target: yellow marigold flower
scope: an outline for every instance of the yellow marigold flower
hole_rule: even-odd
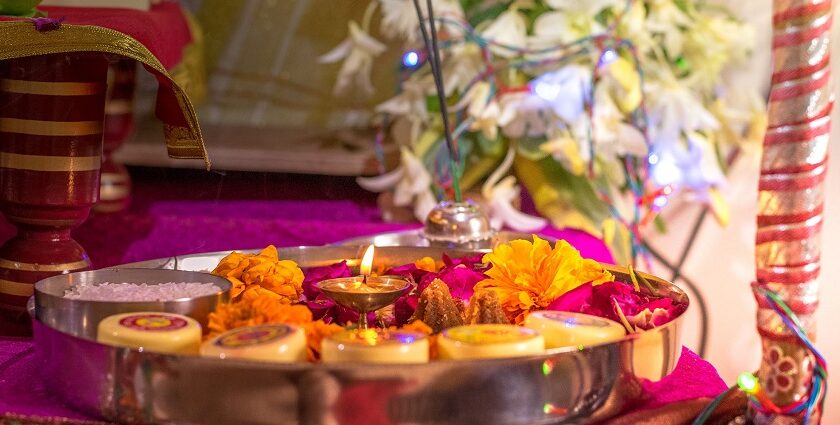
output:
[[[595,261],[582,258],[579,252],[567,242],[563,240],[557,241],[553,247],[545,240],[533,235],[533,242],[525,240],[515,240],[507,244],[500,245],[483,257],[483,261],[493,266],[485,273],[489,278],[478,283],[474,289],[489,289],[496,293],[509,320],[517,324],[521,324],[527,313],[533,310],[544,309],[563,294],[589,281],[596,285],[613,280],[615,278]]]
[[[427,256],[422,258],[419,260],[415,261],[415,265],[418,269],[433,273],[437,271],[436,268],[436,261],[432,258]]]
[[[298,301],[302,291],[303,273],[295,262],[287,260],[280,260],[276,248],[272,244],[257,254],[244,254],[237,252],[233,252],[221,260],[217,267],[213,270],[213,274],[227,278],[232,283],[231,300],[237,300],[245,293],[258,288],[273,292],[280,299],[288,303],[294,303]]]

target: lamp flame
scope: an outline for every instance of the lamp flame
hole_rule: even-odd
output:
[[[366,250],[363,256],[362,260],[360,264],[360,271],[362,275],[366,276],[370,276],[372,268],[373,261],[374,255],[374,245],[370,245]]]

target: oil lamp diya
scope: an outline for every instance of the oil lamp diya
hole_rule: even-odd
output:
[[[330,279],[319,282],[317,286],[327,296],[340,305],[353,310],[359,313],[359,327],[366,330],[368,326],[367,314],[393,304],[397,299],[411,290],[413,286],[405,279],[389,276],[376,276],[371,274],[375,248],[371,244],[366,250],[360,264],[360,275],[350,277]]]

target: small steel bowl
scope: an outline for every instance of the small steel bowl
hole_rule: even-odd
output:
[[[187,271],[155,269],[105,269],[64,274],[44,279],[35,284],[35,315],[38,320],[51,327],[67,333],[96,340],[98,323],[107,317],[115,314],[146,311],[164,312],[184,315],[194,318],[206,328],[209,313],[213,311],[218,303],[227,301],[231,285],[227,279],[206,273]],[[121,302],[93,301],[64,298],[65,291],[78,284],[105,283],[103,282],[119,283],[126,282],[152,285],[170,282],[189,282],[212,283],[218,287],[218,292],[194,298],[186,298],[162,302]]]
[[[493,238],[496,232],[492,229],[489,218],[485,210],[479,205],[467,202],[456,203],[452,202],[441,202],[426,217],[423,234],[431,246],[467,249],[487,249],[492,247]]]

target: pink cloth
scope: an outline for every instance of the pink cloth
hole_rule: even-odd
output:
[[[192,42],[192,36],[184,14],[177,2],[168,0],[154,6],[148,11],[112,8],[47,7],[38,8],[48,13],[48,18],[57,19],[65,18],[63,23],[69,24],[98,26],[111,29],[128,35],[140,42],[157,58],[166,69],[170,69],[181,61],[184,47]],[[0,21],[26,19],[8,16],[0,16]]]

